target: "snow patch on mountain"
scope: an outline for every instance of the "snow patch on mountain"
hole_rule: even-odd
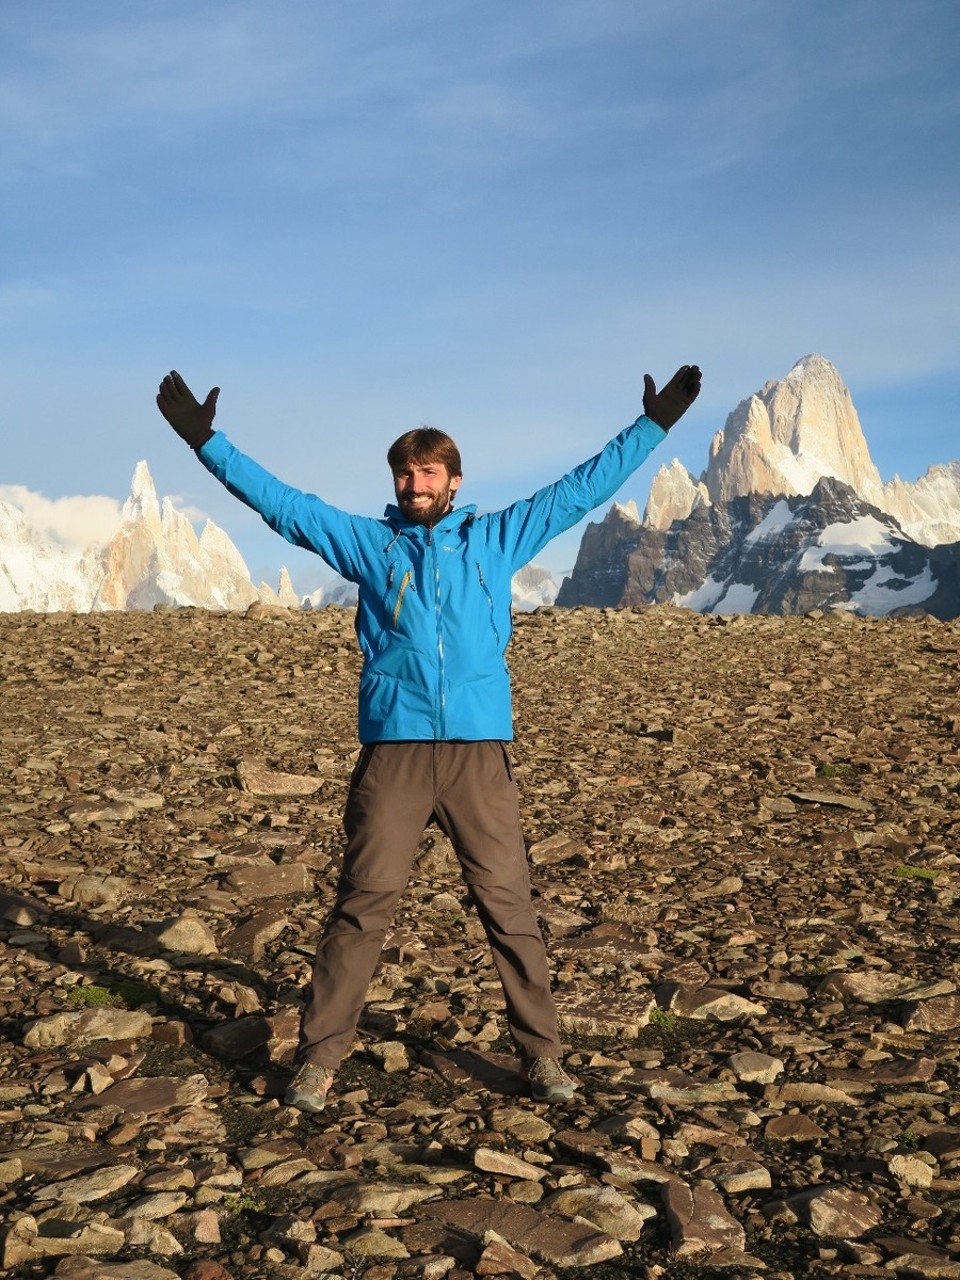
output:
[[[530,563],[519,570],[513,577],[511,583],[513,609],[522,612],[529,612],[541,607],[554,605],[559,587],[548,569],[534,563]]]
[[[781,533],[794,522],[794,515],[789,504],[784,499],[776,503],[753,530],[747,535],[745,542],[750,545]]]
[[[862,515],[843,523],[833,523],[821,532],[814,546],[807,547],[799,561],[798,568],[801,573],[815,572],[832,573],[838,563],[847,571],[864,573],[864,580],[841,607],[866,615],[883,615],[896,608],[923,604],[933,593],[937,585],[928,563],[912,577],[906,578],[889,563],[889,558],[896,554],[898,542],[890,528],[871,515]]]

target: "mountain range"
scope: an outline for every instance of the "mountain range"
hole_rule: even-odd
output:
[[[7,612],[26,610],[76,612],[151,609],[159,605],[188,606],[230,610],[246,608],[256,600],[295,606],[300,602],[284,569],[276,591],[265,584],[255,588],[243,558],[225,532],[209,520],[198,535],[187,515],[177,510],[169,498],[159,501],[147,464],[143,460],[136,465],[130,495],[122,509],[117,529],[105,545],[93,545],[80,551],[54,543],[37,532],[14,505],[0,500],[0,610]]]
[[[707,466],[697,479],[676,460],[656,472],[642,518],[634,502],[613,504],[602,521],[587,526],[573,571],[558,587],[547,569],[529,564],[513,578],[513,604],[520,611],[551,604],[620,607],[665,602],[708,613],[794,613],[830,606],[868,615],[924,611],[941,618],[960,617],[960,462],[931,466],[919,480],[883,482],[871,459],[856,410],[835,366],[812,354],[737,406],[711,441]],[[253,583],[242,556],[224,531],[209,520],[199,534],[169,498],[159,500],[146,462],[138,462],[116,529],[106,542],[80,550],[62,545],[37,530],[16,505],[0,500],[0,611],[100,611],[189,605],[218,610],[244,609],[254,602],[311,608],[356,602],[356,587],[339,580],[322,590],[299,596],[285,568],[276,587]]]
[[[866,616],[923,611],[944,619],[960,616],[960,462],[931,466],[917,482],[883,481],[871,459],[856,410],[836,368],[820,355],[806,356],[782,380],[770,382],[736,407],[711,442],[708,465],[697,480],[676,460],[656,473],[642,519],[633,503],[613,504],[603,521],[586,528],[572,574],[561,583],[558,605],[625,606],[665,602],[709,613],[799,613],[815,608],[841,608]]]
[[[256,602],[293,608],[356,604],[356,585],[340,580],[302,597],[295,591],[287,569],[281,569],[276,589],[263,582],[254,586],[244,559],[227,534],[210,520],[198,535],[187,515],[177,509],[169,498],[159,499],[146,461],[140,461],[135,468],[130,495],[123,506],[117,528],[105,544],[78,549],[61,545],[35,529],[16,505],[0,500],[0,611],[79,612],[114,610],[149,610],[159,606],[241,610]],[[529,564],[514,577],[513,607],[527,611],[553,602],[558,587],[547,570]]]

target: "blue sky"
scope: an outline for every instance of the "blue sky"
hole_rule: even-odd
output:
[[[664,380],[681,362],[701,363],[705,387],[697,405],[620,496],[644,502],[656,466],[676,456],[699,475],[711,436],[738,402],[814,350],[830,358],[848,383],[881,475],[915,479],[929,464],[955,459],[960,389],[960,146],[960,7],[955,0],[713,0],[340,0],[6,0],[0,10],[0,428],[4,444],[0,483],[47,498],[126,496],[137,459],[147,458],[159,490],[227,529],[258,578],[287,562],[300,589],[314,586],[316,561],[282,543],[214,483],[160,420],[153,399],[160,376],[177,366],[197,392],[222,386],[218,426],[277,474],[346,508],[379,515],[390,492],[385,446],[406,428],[426,422],[452,432],[465,455],[463,500],[490,509],[527,493],[592,453],[639,412],[644,371]],[[572,564],[578,538],[570,534],[542,558],[556,571]]]

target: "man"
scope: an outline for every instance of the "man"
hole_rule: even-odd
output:
[[[613,495],[692,403],[700,389],[700,369],[684,365],[660,392],[646,374],[643,415],[592,458],[555,483],[501,511],[478,515],[475,507],[453,507],[462,479],[460,455],[450,436],[429,427],[406,432],[387,451],[396,500],[381,520],[349,514],[276,479],[212,428],[219,387],[201,405],[175,370],[163,378],[156,401],[164,417],[212,474],[288,541],[316,552],[343,577],[358,584],[357,634],[364,660],[359,685],[359,737],[363,747],[352,777],[344,815],[347,843],[336,898],[322,933],[302,1019],[296,1072],[284,1100],[308,1113],[323,1110],[339,1062],[349,1050],[392,915],[405,886],[422,832],[432,817],[452,842],[492,951],[504,993],[508,1023],[535,1100],[568,1102],[576,1087],[559,1062],[562,1052],[545,948],[532,903],[516,786],[506,745],[513,737],[510,689],[504,654],[511,634],[511,577],[549,541]]]

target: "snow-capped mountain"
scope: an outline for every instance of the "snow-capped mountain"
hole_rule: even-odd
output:
[[[787,497],[755,494],[700,508],[668,530],[644,530],[622,562],[624,569],[617,604],[627,606],[657,601],[711,613],[802,613],[816,607],[843,608],[864,616],[923,611],[945,619],[960,615],[960,541],[929,548],[905,536],[894,518],[867,503],[841,482],[828,476],[819,481],[812,494]]]
[[[853,403],[835,368],[821,356],[807,356],[781,382],[771,382],[736,408],[711,443],[709,464],[697,481],[676,461],[656,474],[642,521],[634,504],[614,504],[602,523],[587,527],[572,576],[562,583],[557,604],[622,605],[669,602],[705,612],[802,612],[820,604],[872,615],[921,609],[943,618],[960,616],[960,462],[930,468],[920,481],[883,483],[872,461]]]
[[[341,578],[336,577],[330,584],[320,587],[302,598],[302,607],[309,609],[315,609],[333,606],[352,607],[356,605],[358,592],[356,584]]]
[[[89,553],[59,547],[46,542],[27,522],[18,508],[0,500],[0,610],[7,612],[31,609],[43,612],[67,609],[89,609],[93,593],[90,581],[92,570]]]
[[[0,610],[75,611],[150,609],[159,604],[238,610],[262,598],[272,603],[297,601],[288,577],[282,573],[278,592],[255,588],[242,557],[225,532],[209,520],[198,537],[188,517],[176,509],[169,498],[159,501],[146,462],[139,462],[135,470],[130,495],[123,507],[116,531],[105,544],[79,551],[52,543],[34,530],[20,511],[9,503],[0,502]]]
[[[530,612],[542,606],[551,606],[555,601],[558,588],[555,580],[549,570],[538,564],[530,563],[519,570],[512,578],[512,605],[517,612]]]
[[[931,467],[917,482],[906,482],[897,477],[885,485],[872,461],[855,406],[836,368],[820,355],[809,355],[798,362],[781,381],[772,381],[738,405],[711,441],[709,462],[698,481],[676,460],[656,473],[642,521],[646,526],[666,530],[674,521],[684,519],[699,505],[721,503],[752,494],[804,495],[812,493],[821,477],[834,477],[850,487],[860,498],[895,518],[906,535],[928,546],[960,539],[960,461]]]

